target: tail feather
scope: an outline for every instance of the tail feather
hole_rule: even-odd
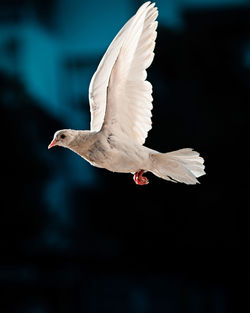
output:
[[[153,167],[152,172],[157,176],[167,180],[189,184],[195,184],[200,182],[195,178],[201,176],[205,174],[204,167],[204,159],[198,155],[199,153],[189,148],[186,148],[175,151],[167,153],[155,153],[151,155],[152,159],[152,163]]]

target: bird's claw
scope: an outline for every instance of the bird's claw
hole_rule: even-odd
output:
[[[145,178],[143,175],[145,172],[144,170],[140,170],[136,172],[133,177],[134,180],[137,185],[145,185],[149,183],[149,181],[146,176]]]

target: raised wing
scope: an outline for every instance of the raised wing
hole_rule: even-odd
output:
[[[140,7],[135,16],[130,19],[119,32],[111,43],[103,57],[96,71],[91,80],[89,88],[89,97],[91,116],[91,123],[90,127],[92,131],[99,131],[103,125],[106,109],[107,93],[107,89],[112,69],[119,54],[122,45],[126,37],[129,30],[131,30],[131,27],[135,18],[143,12],[145,11],[150,2],[146,2]]]
[[[152,62],[154,55],[153,51],[155,46],[156,32],[158,11],[153,4],[148,5],[142,10],[136,14],[126,34],[118,56],[113,67],[109,81],[106,110],[103,127],[114,133],[127,136],[135,142],[139,144],[144,144],[148,132],[151,128],[152,90],[152,85],[146,79],[147,75],[146,70]]]

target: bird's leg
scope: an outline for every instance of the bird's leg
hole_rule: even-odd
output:
[[[134,180],[137,185],[145,185],[149,183],[149,180],[145,177],[142,175],[146,172],[144,170],[140,170],[136,172],[133,177]]]

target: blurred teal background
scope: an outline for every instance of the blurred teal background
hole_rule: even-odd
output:
[[[0,97],[2,185],[1,190],[0,285],[2,289],[0,313],[126,313],[212,313],[243,312],[247,270],[244,263],[247,237],[247,169],[248,141],[247,112],[249,104],[250,66],[250,8],[248,0],[157,0],[156,5],[159,9],[159,24],[154,61],[147,73],[153,88],[153,126],[145,145],[163,152],[188,147],[194,148],[204,157],[207,175],[200,179],[202,185],[190,186],[168,183],[149,174],[150,185],[144,187],[136,186],[131,175],[118,174],[95,168],[70,151],[58,148],[47,151],[47,147],[55,131],[62,128],[88,129],[90,121],[88,94],[89,82],[102,56],[115,35],[143,2],[134,0],[107,1],[63,0],[0,0]]]

